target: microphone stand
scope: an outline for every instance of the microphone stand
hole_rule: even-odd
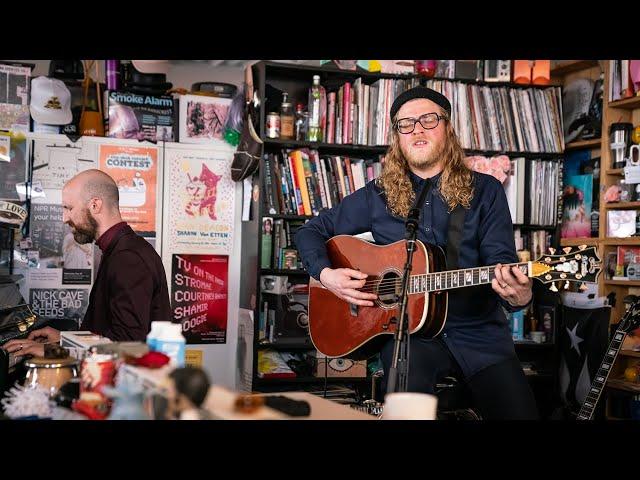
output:
[[[430,179],[426,179],[419,196],[414,206],[410,211],[405,223],[406,231],[405,237],[406,241],[407,259],[404,269],[401,294],[396,299],[401,301],[400,318],[398,322],[394,337],[394,349],[387,386],[387,393],[407,391],[408,374],[409,336],[408,328],[409,322],[407,310],[408,294],[408,289],[413,256],[415,249],[419,218],[428,192],[432,185]]]

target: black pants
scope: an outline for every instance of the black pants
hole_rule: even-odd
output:
[[[533,394],[517,356],[486,368],[466,380],[457,362],[441,339],[425,339],[415,336],[410,337],[408,391],[428,393],[434,394],[436,383],[446,376],[453,376],[461,381],[465,380],[473,399],[473,407],[479,411],[483,419],[492,420],[517,420],[538,419],[539,415]],[[381,359],[385,373],[385,389],[392,360],[394,343],[391,338],[381,350]]]

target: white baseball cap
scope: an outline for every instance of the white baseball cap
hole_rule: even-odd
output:
[[[53,125],[67,125],[72,121],[71,102],[71,93],[62,80],[40,76],[32,80],[31,87],[31,96],[30,111],[31,115],[36,122],[40,124]]]
[[[149,74],[154,73],[167,74],[170,68],[169,60],[132,60],[132,63],[136,70],[137,70],[141,73]]]

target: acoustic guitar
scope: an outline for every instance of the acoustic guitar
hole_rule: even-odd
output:
[[[340,299],[318,281],[310,277],[309,290],[309,329],[311,340],[318,351],[329,357],[340,357],[348,355],[353,358],[365,358],[377,352],[386,335],[394,335],[400,313],[402,276],[406,259],[406,242],[402,240],[385,246],[376,245],[350,235],[338,235],[327,241],[327,252],[333,268],[350,268],[367,273],[366,284],[359,290],[378,294],[373,306],[369,307],[352,304]],[[413,259],[408,295],[407,310],[409,319],[408,332],[430,338],[439,334],[445,325],[448,305],[448,290],[487,284],[493,279],[495,266],[488,266],[447,271],[444,251],[440,247],[417,241]],[[567,289],[570,282],[595,283],[601,271],[601,263],[594,247],[587,247],[583,245],[573,250],[566,246],[562,254],[554,255],[555,251],[536,260],[514,264],[526,275],[545,283],[551,283],[551,290],[557,291],[556,282],[562,282]]]

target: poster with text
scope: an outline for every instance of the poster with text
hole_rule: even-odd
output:
[[[34,141],[33,148],[33,182],[40,182],[42,188],[47,189],[61,190],[66,182],[74,176],[84,170],[96,167],[97,156],[96,151],[97,147],[95,143],[79,141],[72,145],[43,139]]]
[[[233,242],[234,200],[235,185],[230,176],[230,166],[232,155],[222,150],[172,149],[167,151],[165,158],[165,166],[167,177],[168,195],[165,201],[168,209],[167,236],[167,247],[170,252],[230,254]]]
[[[29,294],[29,301],[34,312],[39,316],[50,319],[70,319],[76,321],[79,326],[83,319],[87,309],[89,300],[89,289],[43,288],[31,288]]]
[[[93,244],[80,244],[76,242],[69,226],[63,223],[62,216],[62,206],[53,204],[39,204],[35,203],[31,205],[30,230],[30,236],[32,243],[32,247],[29,252],[31,256],[30,268],[49,269],[62,269],[61,284],[75,284],[90,285],[92,278],[93,252]],[[33,254],[37,251],[37,256]]]
[[[99,145],[99,169],[111,176],[118,186],[120,202],[120,211],[123,219],[139,234],[146,237],[156,237],[156,193],[158,162],[158,147],[147,147],[112,145]]]
[[[188,344],[221,343],[226,343],[228,300],[228,255],[203,255],[173,254],[172,259],[171,290],[171,304],[174,322],[182,324],[182,331]]]
[[[26,136],[23,132],[0,132],[0,153],[4,159],[0,164],[0,199],[9,200],[21,200],[16,189],[16,184],[25,182],[26,176],[27,147]],[[9,161],[5,161],[8,157]]]

